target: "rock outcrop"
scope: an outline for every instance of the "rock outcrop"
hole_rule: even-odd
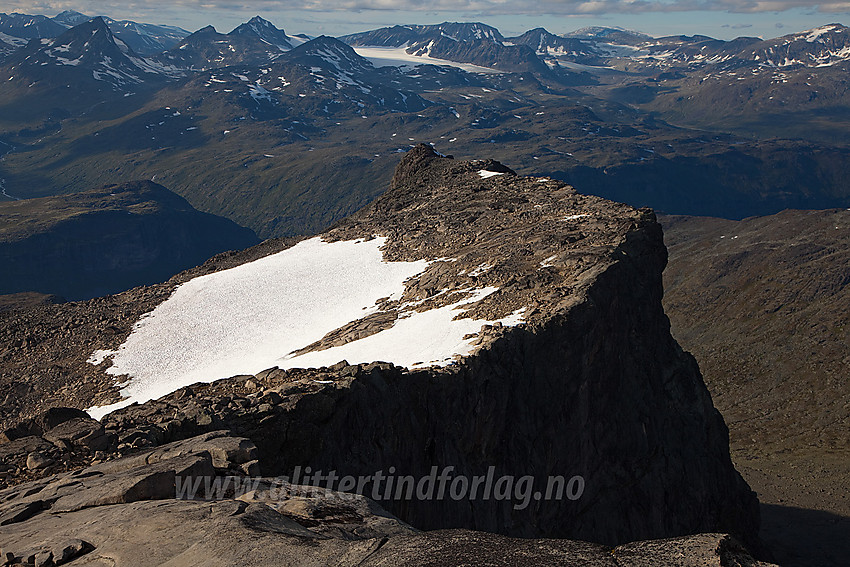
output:
[[[515,316],[510,324],[485,325],[462,340],[473,348],[446,366],[403,368],[388,362],[338,365],[309,370],[271,368],[265,372],[186,387],[161,399],[115,411],[101,421],[112,452],[125,453],[225,428],[256,443],[262,474],[295,476],[300,469],[373,478],[377,471],[420,479],[451,466],[451,478],[525,478],[540,494],[517,506],[516,492],[504,498],[381,498],[381,504],[402,520],[419,529],[466,528],[514,536],[580,539],[607,545],[705,532],[731,533],[752,543],[759,527],[757,501],[730,461],[726,425],[712,404],[694,359],[675,344],[661,305],[661,276],[667,257],[654,213],[579,194],[564,184],[547,178],[521,178],[497,162],[462,162],[440,156],[427,146],[418,146],[404,158],[386,195],[322,235],[328,241],[386,238],[383,254],[387,261],[429,260],[426,269],[406,282],[402,295],[377,303],[378,321],[363,319],[333,331],[311,348],[329,351],[384,331],[389,323],[450,305],[477,289],[497,290],[459,310],[455,318],[494,321]],[[559,476],[575,490],[548,499],[543,492]]]

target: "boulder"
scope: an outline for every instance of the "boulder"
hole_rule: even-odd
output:
[[[8,429],[0,433],[0,444],[6,443],[23,437],[32,436],[39,436],[48,431],[68,421],[76,419],[91,419],[87,413],[76,408],[54,407],[46,410],[35,417],[21,422],[14,427]]]
[[[35,470],[44,468],[48,466],[54,462],[54,460],[47,456],[41,453],[37,452],[33,452],[28,454],[26,462],[26,465],[29,470]]]
[[[100,422],[89,417],[77,417],[64,422],[50,429],[43,434],[44,439],[55,444],[61,442],[66,445],[84,447],[93,451],[105,450],[109,445],[109,441]]]

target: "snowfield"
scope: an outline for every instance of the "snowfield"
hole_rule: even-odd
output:
[[[290,354],[323,338],[327,333],[377,311],[376,302],[386,297],[400,298],[407,280],[422,273],[430,262],[385,262],[380,249],[386,238],[327,243],[316,237],[276,254],[228,270],[198,277],[179,286],[172,296],[139,321],[126,341],[115,351],[96,351],[88,361],[96,365],[111,357],[112,361],[108,374],[130,377],[123,385],[121,402],[87,410],[96,418],[131,403],[152,400],[191,384],[243,374],[254,374],[274,366],[286,368],[327,366],[346,359],[350,364],[383,361],[408,367],[450,364],[456,355],[465,355],[472,351],[471,340],[463,337],[479,331],[482,325],[495,322],[465,318],[454,320],[462,308],[497,291],[494,287],[468,291],[466,298],[448,306],[417,313],[410,304],[391,328],[344,345],[296,356]],[[521,310],[499,321],[505,325],[515,325],[523,321]]]

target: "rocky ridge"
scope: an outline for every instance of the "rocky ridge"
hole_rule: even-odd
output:
[[[291,475],[297,466],[363,476],[394,467],[399,473],[422,477],[435,466],[452,466],[456,475],[480,476],[491,467],[500,475],[529,476],[542,487],[550,476],[581,475],[587,483],[580,499],[538,502],[521,510],[506,501],[386,500],[386,507],[403,520],[421,529],[463,527],[516,536],[582,539],[608,545],[701,532],[732,532],[752,542],[758,525],[757,500],[730,463],[726,426],[713,406],[695,363],[670,337],[668,321],[661,308],[661,274],[667,255],[653,213],[583,195],[552,179],[519,177],[498,162],[452,160],[420,145],[405,156],[386,195],[323,235],[328,241],[385,236],[384,259],[429,259],[429,267],[408,282],[398,305],[388,300],[377,306],[386,314],[432,308],[471,288],[499,288],[456,316],[492,319],[520,311],[521,325],[485,328],[465,340],[477,342],[475,351],[447,366],[410,370],[385,363],[346,365],[310,370],[270,369],[253,377],[243,376],[185,388],[162,399],[112,413],[102,423],[109,450],[122,453],[217,429],[229,429],[254,441],[266,474]],[[124,330],[107,341],[89,334],[89,346],[115,348]],[[107,381],[100,377],[88,395],[89,403],[103,398]],[[149,305],[168,296],[168,286],[147,291]],[[71,375],[86,364],[78,357],[67,370]],[[107,298],[115,307],[130,296]],[[272,243],[252,255],[283,246]],[[11,468],[32,470],[20,460]],[[77,452],[95,459],[90,447]]]

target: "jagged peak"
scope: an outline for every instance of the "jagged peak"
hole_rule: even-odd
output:
[[[129,85],[140,85],[151,79],[157,82],[166,77],[175,77],[165,69],[141,57],[122,39],[115,36],[103,17],[99,16],[66,30],[56,38],[29,43],[25,49],[20,50],[12,62],[27,70],[21,73],[22,80],[44,81],[45,85],[54,84],[55,70],[62,69],[60,77],[70,72],[80,84],[90,85],[90,81],[107,84],[116,90],[123,90]],[[58,80],[63,86],[67,84],[68,78],[62,78]]]
[[[58,45],[67,44],[84,39],[88,42],[95,38],[102,42],[114,44],[115,40],[111,30],[102,16],[96,16],[67,30],[63,34],[52,40],[52,45]]]
[[[392,181],[392,187],[397,187],[416,176],[424,169],[430,166],[433,160],[446,158],[437,152],[432,146],[420,143],[415,146],[405,154],[396,168]]]
[[[265,19],[258,15],[256,15],[250,19],[247,23],[251,24],[254,23],[259,24],[270,27],[276,27],[270,21]]]
[[[253,36],[267,43],[278,46],[283,49],[290,49],[292,46],[283,29],[279,29],[271,22],[259,16],[255,16],[245,23],[241,24],[227,34],[231,36]]]
[[[90,28],[95,28],[99,29],[104,28],[108,30],[108,25],[105,20],[103,16],[95,16],[70,28],[66,33],[72,32],[74,30],[84,30]]]
[[[103,27],[108,29],[108,26],[104,17],[102,16],[96,16],[87,21],[89,22],[97,27]]]
[[[228,35],[244,33],[249,31],[257,33],[263,28],[266,28],[272,31],[283,31],[278,29],[273,23],[257,15],[246,22],[241,24],[232,30]]]

